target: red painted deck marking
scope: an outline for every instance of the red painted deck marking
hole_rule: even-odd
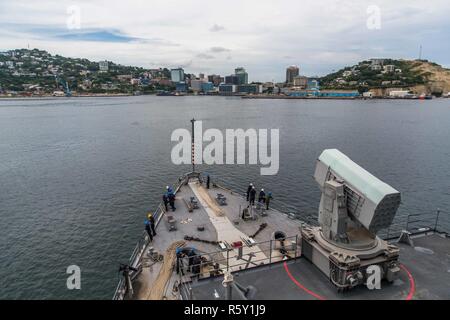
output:
[[[320,300],[326,300],[325,298],[314,292],[310,290],[297,281],[290,272],[286,262],[284,262],[284,267],[287,274],[291,280],[293,282],[301,289],[303,290],[310,295]]]
[[[406,267],[402,264],[400,264],[400,268],[404,270],[407,274],[409,281],[410,285],[410,289],[408,294],[406,298],[406,300],[412,300],[413,297],[415,292],[415,283],[414,279],[412,275]]]
[[[320,300],[326,300],[325,298],[318,294],[310,290],[304,286],[298,281],[294,278],[290,271],[286,262],[284,262],[284,268],[291,281],[295,283],[299,288],[303,290],[310,295]],[[412,300],[413,297],[415,293],[415,282],[413,277],[409,270],[402,264],[399,264],[400,268],[405,271],[408,277],[409,281],[409,291],[407,296],[405,300]]]

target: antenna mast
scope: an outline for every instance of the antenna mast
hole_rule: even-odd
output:
[[[191,121],[192,128],[191,129],[191,158],[192,168],[192,172],[195,172],[195,145],[194,128],[194,124],[196,120],[193,118]]]

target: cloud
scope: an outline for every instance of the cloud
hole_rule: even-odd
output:
[[[135,37],[129,36],[120,32],[116,30],[111,31],[109,30],[84,30],[80,32],[78,31],[73,31],[55,35],[55,38],[63,40],[85,41],[104,42],[128,42],[144,40]]]
[[[447,38],[450,27],[448,0],[434,0],[426,7],[421,0],[396,1],[388,0],[375,0],[380,9],[381,29],[371,30],[367,28],[368,6],[374,4],[374,0],[332,0],[310,1],[286,0],[228,0],[227,5],[217,9],[217,3],[209,0],[176,0],[163,2],[135,0],[129,0],[126,5],[119,1],[102,0],[82,1],[65,0],[13,1],[0,0],[0,51],[30,46],[67,56],[87,58],[96,61],[106,59],[120,64],[151,67],[158,61],[158,66],[167,67],[185,66],[187,73],[210,72],[223,75],[232,73],[235,67],[243,65],[249,73],[249,80],[271,80],[282,81],[285,76],[285,68],[291,64],[299,65],[303,75],[322,75],[370,57],[417,58],[420,44],[423,46],[423,58],[450,66],[450,43],[441,40]],[[72,31],[67,28],[68,15],[67,8],[75,4],[79,6],[81,27]]]
[[[211,47],[210,50],[212,52],[217,53],[228,52],[232,50],[223,47],[219,47],[215,46],[216,47]]]
[[[217,24],[215,24],[208,30],[212,32],[217,32],[225,30],[225,27]]]
[[[216,58],[212,55],[207,54],[203,53],[200,53],[196,55],[197,58],[209,60],[209,59],[213,59]]]

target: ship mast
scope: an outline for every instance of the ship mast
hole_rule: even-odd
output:
[[[191,121],[192,126],[191,133],[191,158],[192,168],[192,172],[195,172],[195,145],[194,128],[194,124],[196,120],[193,118]]]

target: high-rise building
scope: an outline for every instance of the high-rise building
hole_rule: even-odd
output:
[[[219,75],[218,75],[212,74],[214,75],[208,75],[208,81],[213,83],[214,85],[214,86],[218,87],[223,81],[224,83],[224,78]]]
[[[239,77],[238,78],[238,85],[248,84],[248,74],[245,69],[246,68],[240,67],[239,67],[235,69],[235,76]]]
[[[293,84],[294,80],[294,76],[295,77],[299,75],[299,68],[296,66],[289,66],[286,70],[286,83],[289,84]]]
[[[225,79],[225,84],[230,84],[237,85],[239,84],[239,80],[238,76],[234,75],[229,75],[231,76],[226,76]]]
[[[175,69],[171,69],[171,81],[177,83],[177,82],[181,82],[185,80],[184,70],[181,68],[177,68]]]

